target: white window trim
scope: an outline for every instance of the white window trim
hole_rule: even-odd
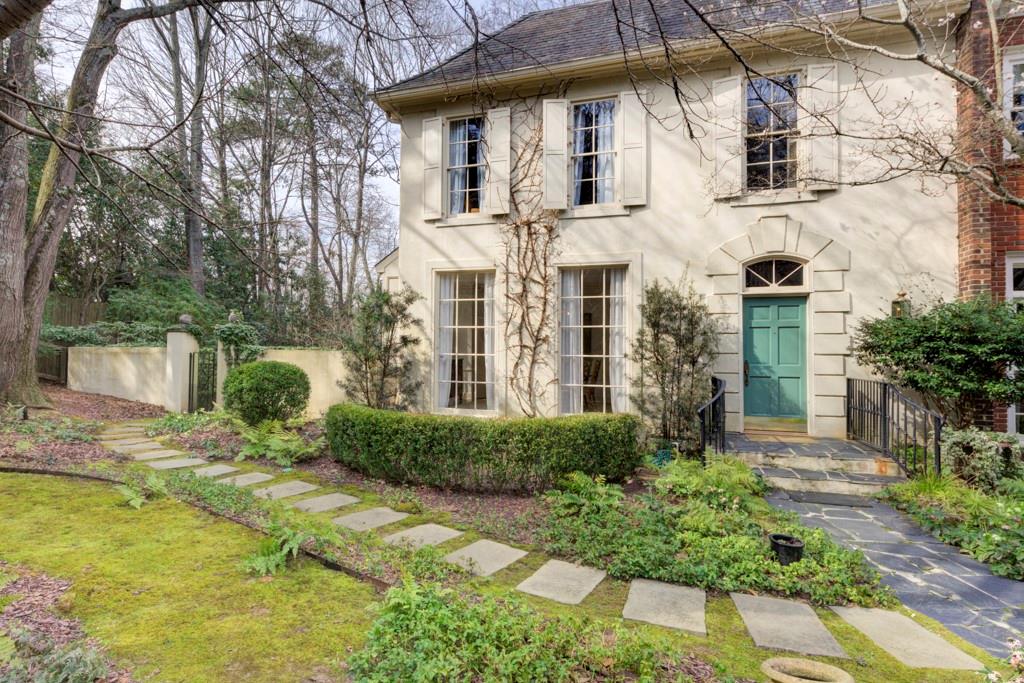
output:
[[[1018,46],[1004,49],[1002,69],[1003,83],[1003,101],[1004,111],[1007,119],[1012,121],[1013,93],[1013,67],[1020,64],[1024,64],[1024,47]],[[1012,152],[1009,141],[1004,139],[1004,158],[1014,159],[1018,156]]]
[[[1024,253],[1007,253],[1005,261],[1005,297],[1006,301],[1020,300],[1024,303],[1024,291],[1015,290],[1013,286],[1013,270],[1014,266],[1024,266]],[[1017,412],[1016,405],[1010,404],[1007,409],[1007,433],[1017,435],[1019,439],[1024,440],[1024,434],[1017,432],[1016,424]],[[1022,61],[1024,61],[1024,51],[1020,56]]]
[[[485,417],[497,417],[501,412],[502,394],[498,391],[503,387],[498,366],[499,354],[498,341],[499,321],[498,317],[500,312],[497,293],[498,273],[493,263],[482,261],[480,266],[428,268],[432,282],[433,299],[432,308],[433,329],[431,339],[430,405],[433,405],[433,413],[440,414]],[[441,326],[440,316],[441,312],[440,302],[441,276],[460,273],[490,273],[494,279],[494,294],[492,299],[493,323],[495,339],[494,366],[495,379],[494,381],[495,409],[457,408],[441,407],[438,402],[440,355],[437,348],[437,336]]]
[[[493,217],[484,212],[486,198],[487,180],[489,173],[486,136],[487,128],[487,113],[472,112],[446,116],[443,121],[442,132],[443,205],[442,210],[442,218],[436,225],[443,227],[461,224],[466,225],[491,223],[495,222]],[[451,213],[450,184],[450,124],[455,121],[465,120],[472,118],[481,118],[481,129],[479,143],[484,151],[484,181],[479,190],[480,194],[480,208],[478,212]]]
[[[566,175],[567,197],[567,209],[563,210],[563,217],[578,218],[612,215],[628,215],[628,207],[623,207],[620,187],[622,131],[622,110],[621,99],[618,93],[613,93],[603,96],[587,97],[568,101],[567,118],[567,166]],[[595,204],[575,205],[574,200],[575,193],[574,154],[574,136],[575,107],[584,104],[604,101],[614,101],[613,128],[613,198],[611,202]]]
[[[783,252],[778,252],[765,257],[757,257],[742,263],[740,270],[740,289],[744,297],[792,295],[801,295],[810,294],[813,290],[811,281],[812,273],[809,262],[803,258],[790,255]],[[746,282],[746,268],[762,261],[785,260],[800,263],[803,269],[803,284],[798,286],[779,286],[775,285],[760,287],[747,287]]]

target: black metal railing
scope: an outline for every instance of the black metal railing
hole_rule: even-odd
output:
[[[720,378],[712,377],[712,397],[698,409],[698,414],[700,430],[700,454],[702,461],[708,448],[713,448],[716,453],[723,453],[725,448],[726,413],[725,406],[725,394],[726,382]]]
[[[36,357],[36,369],[38,377],[44,379],[64,385],[67,385],[68,357],[68,348],[61,346],[53,346],[40,344]]]
[[[847,435],[875,448],[896,462],[903,472],[909,476],[941,473],[941,436],[945,420],[942,415],[921,405],[909,398],[896,387],[888,383],[870,380],[847,379]]]
[[[199,409],[209,411],[213,409],[216,397],[216,387],[217,355],[215,349],[202,349],[189,354],[189,379],[188,412],[197,412]]]

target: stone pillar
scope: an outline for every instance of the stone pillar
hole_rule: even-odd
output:
[[[167,339],[165,373],[165,395],[164,406],[168,411],[177,412],[187,412],[191,379],[189,371],[190,365],[190,354],[197,352],[200,348],[197,340],[187,331],[183,329],[172,329],[167,332]]]
[[[226,356],[222,342],[218,341],[217,346],[216,369],[216,386],[215,403],[217,408],[223,408],[224,383],[228,370]]]

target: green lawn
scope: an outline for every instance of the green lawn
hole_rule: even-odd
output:
[[[324,680],[342,680],[342,664],[352,650],[360,647],[373,616],[366,609],[376,598],[371,586],[306,560],[295,563],[295,568],[268,581],[249,577],[238,567],[242,559],[256,549],[260,536],[244,528],[198,511],[185,504],[167,499],[151,503],[136,511],[122,505],[123,498],[109,485],[47,477],[0,473],[0,558],[73,581],[67,606],[71,614],[81,620],[88,634],[98,638],[118,663],[132,669],[139,680],[180,681],[305,681],[318,675]]]

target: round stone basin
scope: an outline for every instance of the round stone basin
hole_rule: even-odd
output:
[[[833,666],[805,659],[777,657],[767,660],[762,664],[761,669],[774,683],[854,683],[853,677],[846,672]]]

